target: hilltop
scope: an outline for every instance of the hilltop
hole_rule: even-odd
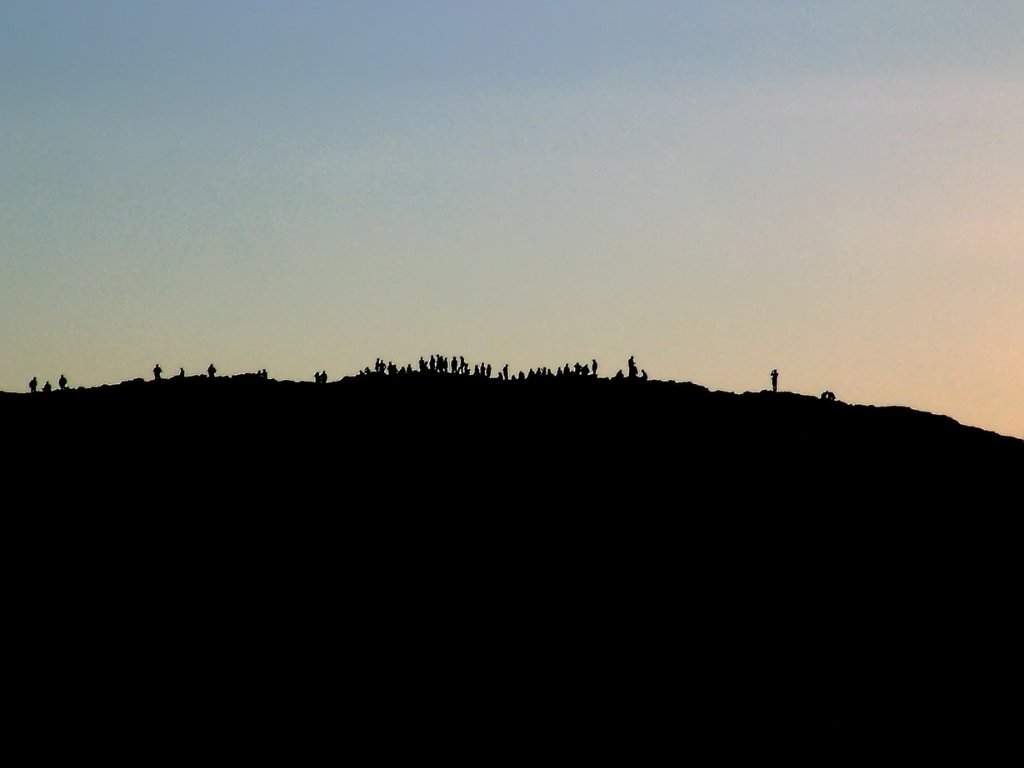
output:
[[[19,503],[11,540],[19,544],[13,572],[31,575],[19,592],[52,621],[137,631],[143,620],[178,659],[175,622],[204,638],[223,638],[239,669],[213,669],[204,643],[185,651],[178,674],[213,675],[242,691],[254,684],[250,673],[283,648],[302,679],[321,680],[321,666],[343,649],[356,662],[345,681],[380,713],[398,706],[387,692],[399,689],[429,739],[439,691],[469,698],[485,683],[511,713],[522,703],[567,727],[603,724],[618,733],[644,733],[653,722],[669,727],[665,696],[680,696],[686,723],[720,743],[794,744],[815,733],[851,738],[916,731],[938,739],[945,721],[968,733],[1000,716],[992,707],[977,709],[973,679],[999,675],[1011,556],[1008,523],[1024,462],[1024,441],[961,425],[950,418],[911,410],[846,404],[785,392],[719,393],[691,383],[567,376],[505,381],[473,376],[369,373],[321,385],[252,376],[144,381],[34,395],[0,393],[9,495]],[[539,692],[563,689],[575,708],[568,716]],[[636,755],[637,741],[623,736],[618,755]],[[484,714],[463,714],[486,733]]]
[[[195,376],[32,394],[0,393],[0,411],[10,437],[59,450],[81,462],[102,452],[123,453],[128,445],[151,457],[214,452],[287,465],[299,457],[311,463],[342,457],[351,466],[375,467],[384,462],[396,471],[420,471],[427,464],[459,484],[468,480],[463,470],[491,472],[516,463],[539,470],[561,466],[566,478],[588,476],[591,484],[610,476],[593,477],[592,466],[607,466],[648,478],[655,468],[675,475],[695,466],[759,476],[770,470],[800,470],[812,485],[839,471],[900,483],[948,468],[991,475],[1001,468],[1024,466],[1024,441],[960,424],[949,417],[904,408],[855,405],[782,391],[734,393],[710,390],[694,383],[571,375],[504,380],[481,376],[412,372],[366,372],[329,383],[278,381],[255,374],[213,378]],[[931,482],[957,480],[945,474]]]

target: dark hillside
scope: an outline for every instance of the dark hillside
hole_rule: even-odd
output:
[[[1012,555],[1024,442],[909,409],[857,406],[787,393],[723,393],[684,383],[568,377],[505,382],[481,377],[408,374],[359,376],[319,385],[257,378],[183,378],[32,395],[1,394],[14,562],[26,613],[49,631],[37,640],[58,653],[61,627],[73,627],[79,651],[105,656],[110,649],[94,640],[112,627],[137,637],[122,654],[170,654],[164,686],[212,674],[259,699],[250,670],[285,653],[295,675],[261,682],[262,689],[299,697],[295,717],[319,717],[309,686],[322,679],[358,694],[353,722],[386,740],[389,717],[411,724],[413,737],[428,744],[451,717],[483,737],[504,731],[494,720],[531,719],[533,735],[556,727],[590,743],[605,739],[611,754],[635,757],[675,728],[732,743],[790,744],[811,734],[942,734],[952,721],[971,734],[998,723],[999,710],[975,703],[986,681],[1001,674]]]
[[[687,484],[732,496],[748,494],[761,505],[788,505],[803,499],[805,489],[833,492],[818,503],[838,502],[837,490],[860,497],[878,491],[886,496],[957,501],[948,494],[998,484],[1003,474],[1024,465],[1024,441],[961,425],[949,418],[896,407],[856,406],[788,393],[724,393],[685,383],[585,378],[558,378],[503,381],[474,377],[409,374],[353,377],[322,385],[247,377],[174,379],[32,395],[0,394],[0,407],[14,460],[75,471],[128,465],[186,486],[196,479],[189,467],[216,465],[232,472],[272,465],[259,479],[263,484],[314,468],[330,471],[342,494],[388,475],[388,494],[403,493],[418,481],[442,485],[456,509],[470,489],[494,502],[503,494],[539,491],[597,506],[638,493],[664,502],[684,494]],[[244,484],[217,483],[205,491],[248,493]],[[779,482],[790,484],[787,496],[779,496]],[[771,482],[759,490],[750,480]]]

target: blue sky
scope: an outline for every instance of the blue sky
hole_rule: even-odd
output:
[[[197,372],[213,361],[224,374],[266,367],[279,378],[310,378],[317,369],[339,377],[383,357],[405,362],[436,351],[525,368],[597,357],[610,373],[634,353],[651,374],[737,391],[766,387],[768,370],[780,368],[782,387],[814,394],[828,388],[847,401],[906,404],[1024,437],[1024,237],[1020,180],[1024,175],[1024,6],[1014,2],[640,2],[0,2],[0,390],[22,391],[31,376],[89,386],[147,374],[154,364]]]

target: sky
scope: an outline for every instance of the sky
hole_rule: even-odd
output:
[[[601,374],[614,374],[631,354],[650,375],[739,392],[766,388],[776,367],[781,389],[816,395],[827,388],[847,402],[908,406],[1024,438],[1024,4],[1016,0],[796,1],[516,0],[77,0],[0,0],[0,391],[26,391],[29,378],[89,386],[149,376],[153,366],[199,374],[212,362],[223,375],[267,368],[271,377],[311,380],[317,370],[339,379],[382,358],[405,364],[437,352],[520,369],[599,359]]]

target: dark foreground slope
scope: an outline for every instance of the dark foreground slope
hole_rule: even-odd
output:
[[[843,746],[882,734],[983,743],[1010,721],[989,688],[1005,676],[1014,604],[1010,591],[1024,443],[909,409],[854,406],[783,393],[719,394],[691,384],[583,379],[522,381],[412,375],[359,377],[322,385],[239,378],[169,380],[36,395],[0,395],[5,441],[15,622],[28,649],[47,658],[41,669],[84,692],[111,685],[128,700],[145,689],[248,742],[265,739],[293,758],[315,731],[399,754],[643,757],[692,753],[693,745],[711,738],[719,755],[749,749],[798,751],[822,734]]]
[[[404,376],[361,376],[323,385],[265,380],[254,377],[173,379],[33,395],[0,394],[0,408],[13,458],[22,465],[51,469],[57,474],[99,472],[105,485],[115,485],[122,470],[141,473],[154,493],[175,493],[181,503],[199,501],[181,494],[201,486],[209,500],[251,498],[301,507],[308,492],[316,499],[329,492],[339,503],[352,496],[421,504],[435,501],[450,512],[512,504],[522,511],[560,506],[593,509],[620,503],[643,510],[699,503],[705,510],[737,501],[764,509],[821,510],[852,498],[879,510],[898,501],[911,505],[935,500],[971,503],[970,492],[982,498],[1022,461],[1024,441],[961,425],[951,419],[904,408],[855,406],[788,393],[724,393],[685,383],[577,378],[516,381],[416,374]],[[699,490],[714,494],[709,498],[692,498]]]

